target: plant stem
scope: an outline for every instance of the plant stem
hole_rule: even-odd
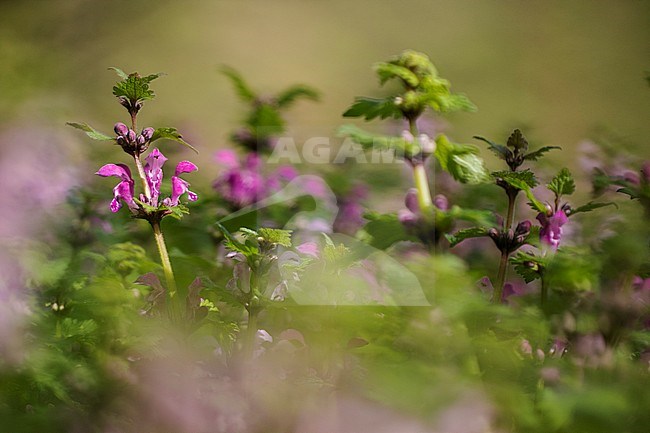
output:
[[[180,319],[181,312],[177,297],[177,288],[173,271],[166,246],[163,234],[160,227],[160,222],[153,222],[151,223],[154,233],[154,238],[155,238],[162,264],[164,274],[167,287],[167,297],[170,304],[170,313],[173,319]]]
[[[495,303],[500,303],[503,291],[508,265],[509,252],[502,250],[496,282],[494,286],[494,292],[492,302]],[[511,230],[514,222],[514,212],[518,191],[513,192],[507,191],[508,199],[508,205],[507,216],[503,228],[504,232]]]
[[[548,285],[545,277],[542,272],[540,276],[541,284],[541,306],[544,307],[546,303],[548,295]]]
[[[137,170],[143,186],[144,193],[147,198],[147,199],[151,199],[151,192],[143,167],[142,163],[139,157],[139,155],[134,155],[134,159]]]
[[[413,165],[413,173],[415,186],[417,190],[417,194],[418,204],[423,215],[429,215],[428,209],[433,209],[433,204],[426,171],[425,166],[423,161],[416,161]],[[419,134],[415,118],[408,118],[410,133],[416,141]]]

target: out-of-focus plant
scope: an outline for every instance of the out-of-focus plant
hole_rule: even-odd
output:
[[[476,212],[466,212],[456,206],[449,209],[444,196],[433,198],[426,169],[430,158],[433,154],[443,169],[447,171],[458,181],[469,184],[484,182],[489,176],[475,146],[451,143],[443,134],[434,140],[419,131],[417,122],[427,108],[437,113],[445,113],[457,111],[475,111],[475,107],[465,95],[452,93],[450,82],[440,77],[434,65],[425,54],[408,50],[392,60],[376,64],[374,68],[382,85],[391,80],[401,83],[402,93],[381,99],[358,97],[350,108],[344,113],[343,117],[362,117],[367,121],[377,118],[393,118],[406,120],[410,128],[398,137],[371,134],[353,125],[344,125],[339,130],[340,135],[349,137],[370,151],[391,152],[408,163],[412,168],[415,188],[407,193],[406,201],[407,211],[401,213],[400,217],[369,214],[370,224],[365,227],[373,245],[384,248],[397,240],[417,238],[431,248],[437,246],[442,234],[450,229],[454,219],[467,219],[475,222],[489,220],[489,216]],[[393,231],[389,240],[382,239],[381,231]]]
[[[249,152],[268,153],[274,149],[274,138],[285,132],[286,123],[282,116],[283,112],[288,109],[296,102],[301,99],[316,101],[319,99],[319,92],[309,86],[301,84],[294,85],[272,96],[261,95],[254,91],[238,71],[230,67],[224,66],[221,71],[224,75],[230,79],[237,94],[241,101],[249,106],[249,112],[246,117],[243,126],[231,134],[232,141]]]

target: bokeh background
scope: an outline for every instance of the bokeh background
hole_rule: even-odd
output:
[[[452,82],[454,90],[465,93],[480,107],[478,113],[451,115],[449,133],[456,141],[467,142],[476,134],[503,140],[514,127],[523,127],[531,141],[573,149],[583,139],[606,133],[638,155],[648,154],[650,91],[645,77],[650,68],[650,2],[635,0],[611,1],[368,1],[165,1],[124,0],[2,1],[0,6],[0,129],[16,123],[43,124],[65,131],[65,121],[85,121],[105,131],[124,116],[123,109],[112,100],[111,88],[116,78],[109,65],[143,73],[164,72],[169,74],[153,86],[159,97],[143,111],[144,123],[176,125],[204,153],[226,144],[228,134],[244,114],[228,82],[217,70],[223,63],[237,68],[258,90],[272,93],[296,81],[309,84],[323,92],[321,104],[302,103],[290,112],[289,122],[305,136],[313,125],[319,134],[333,134],[353,96],[381,94],[370,65],[410,48],[428,53],[443,76]],[[83,148],[96,147],[102,144],[84,142]],[[70,140],[83,140],[70,131]]]

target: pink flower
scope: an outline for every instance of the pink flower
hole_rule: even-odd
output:
[[[555,251],[559,246],[562,235],[562,226],[568,221],[568,217],[563,209],[560,209],[550,216],[544,213],[539,213],[536,218],[540,223],[542,227],[540,231],[540,240],[544,243],[551,246]]]
[[[123,164],[106,164],[99,169],[95,174],[104,177],[108,177],[112,176],[120,178],[121,182],[113,189],[114,197],[110,205],[111,212],[117,212],[122,206],[121,201],[125,202],[129,208],[133,211],[137,210],[138,206],[134,200],[134,182],[131,176],[130,168]]]

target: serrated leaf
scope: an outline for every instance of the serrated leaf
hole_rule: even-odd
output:
[[[246,102],[250,102],[256,99],[257,96],[245,81],[239,72],[232,68],[227,66],[222,66],[221,71],[225,76],[229,78],[234,87],[236,92],[241,99]]]
[[[280,93],[277,97],[277,103],[280,108],[285,108],[289,106],[298,99],[302,98],[314,101],[318,101],[320,96],[319,92],[312,88],[305,85],[296,85],[291,87]]]
[[[257,233],[267,242],[283,246],[288,248],[291,247],[291,237],[292,231],[290,230],[277,229],[267,228],[260,228]]]
[[[523,278],[526,283],[530,283],[536,279],[540,278],[540,270],[544,269],[545,265],[543,258],[523,252],[519,252],[516,256],[511,257],[510,261],[514,266],[515,271]]]
[[[453,234],[445,234],[445,236],[449,242],[451,247],[453,247],[465,240],[471,238],[483,237],[488,236],[488,229],[484,227],[474,227],[472,228],[464,229],[457,232]]]
[[[86,133],[89,137],[95,140],[106,141],[115,141],[115,138],[102,133],[96,130],[87,124],[83,123],[67,122],[66,124],[75,128],[81,130]]]
[[[503,171],[493,172],[492,175],[495,179],[500,179],[519,189],[526,189],[520,187],[522,182],[530,188],[534,188],[539,184],[533,172],[528,169],[521,171]]]
[[[132,73],[127,76],[127,78],[117,83],[113,88],[113,94],[117,97],[123,97],[132,102],[136,102],[153,99],[155,95],[153,91],[149,87],[149,83],[163,75],[163,73],[151,74],[142,78],[138,73]]]
[[[378,76],[382,85],[389,80],[395,78],[401,79],[407,87],[414,88],[418,87],[420,80],[416,74],[406,67],[393,63],[383,63],[383,62],[375,65],[374,69]]]
[[[162,128],[157,128],[154,132],[150,141],[153,142],[159,139],[167,139],[175,141],[180,143],[189,148],[198,154],[198,151],[191,145],[184,140],[181,135],[176,128],[170,127],[164,127]]]
[[[549,190],[553,191],[557,197],[564,195],[568,195],[572,194],[575,190],[575,183],[572,176],[570,172],[567,168],[563,168],[552,180],[547,186]]]
[[[402,223],[399,220],[396,214],[381,214],[374,212],[370,212],[363,216],[370,221],[364,226],[363,231],[370,236],[367,241],[372,247],[383,250],[400,241],[417,241],[417,237],[408,234]]]
[[[488,144],[488,149],[495,153],[498,156],[505,160],[507,157],[512,155],[512,151],[504,145],[493,142],[481,136],[474,136],[473,138],[484,142]]]
[[[457,180],[463,183],[474,184],[484,183],[492,180],[489,173],[485,167],[484,162],[477,154],[479,149],[476,146],[452,143],[443,135],[436,137],[436,145],[435,156],[444,170],[448,172]]]
[[[557,146],[545,146],[535,151],[528,153],[524,156],[524,160],[527,160],[536,161],[546,153],[551,150],[556,149],[560,149],[561,151],[561,147]]]
[[[613,202],[590,202],[586,204],[579,207],[575,209],[571,209],[570,215],[573,215],[577,213],[585,212],[589,212],[596,209],[603,207],[610,206],[615,206],[618,210],[618,205]]]
[[[515,129],[510,136],[507,141],[506,146],[518,150],[522,153],[521,151],[525,152],[528,147],[528,143],[522,133],[519,129]]]
[[[323,249],[323,257],[327,262],[332,263],[337,262],[346,258],[350,253],[350,249],[345,246],[344,244],[340,243],[337,246],[328,235],[324,233],[321,233],[325,239],[325,245]]]
[[[362,117],[366,120],[371,120],[378,117],[382,119],[391,117],[396,118],[400,118],[402,114],[398,107],[394,102],[394,98],[378,99],[361,97],[357,97],[351,107],[343,113],[343,117]]]

